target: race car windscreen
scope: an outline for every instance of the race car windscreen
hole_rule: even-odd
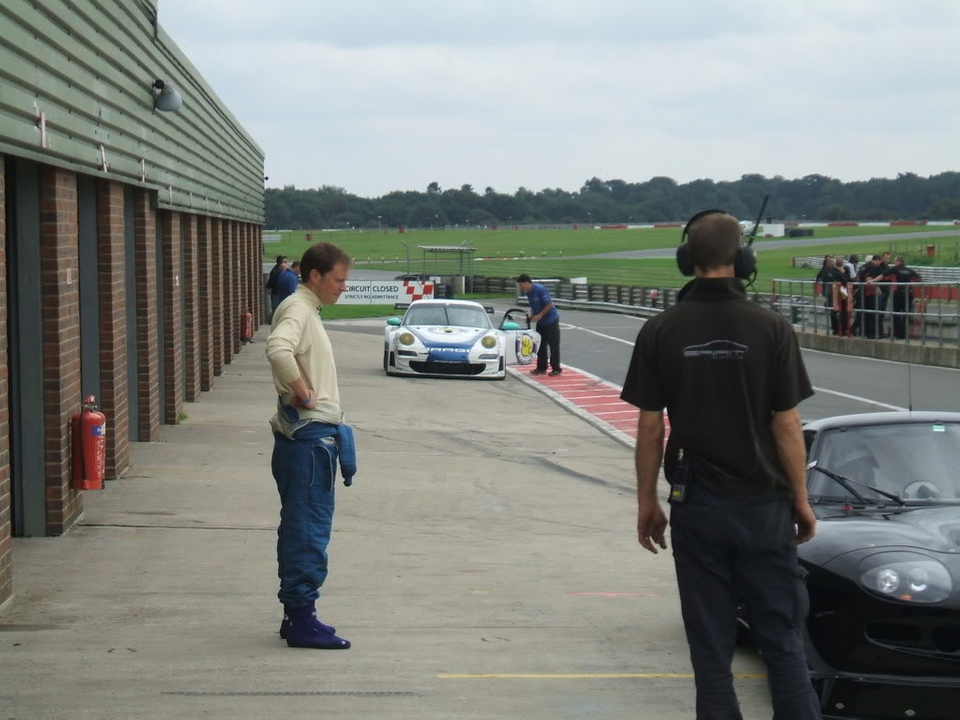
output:
[[[960,502],[960,474],[955,469],[960,466],[960,423],[903,423],[853,427],[824,431],[815,459],[819,466],[838,474],[898,495],[905,503]],[[851,497],[833,480],[818,473],[811,473],[808,490],[812,497],[847,500]],[[855,485],[866,496],[870,492]]]
[[[409,326],[448,326],[482,328],[490,328],[490,323],[488,315],[482,308],[450,305],[452,306],[435,306],[413,307],[408,310],[403,323]]]

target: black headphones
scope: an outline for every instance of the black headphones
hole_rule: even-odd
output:
[[[681,273],[686,276],[694,276],[695,261],[691,247],[688,241],[688,233],[693,224],[705,216],[715,214],[728,214],[724,209],[714,208],[698,212],[688,220],[682,231],[681,243],[677,250],[676,257],[678,267]],[[734,271],[737,278],[748,280],[755,274],[757,266],[757,255],[753,245],[753,235],[746,245],[741,245],[736,254],[734,264]]]

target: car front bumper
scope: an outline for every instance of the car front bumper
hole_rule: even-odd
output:
[[[505,376],[505,362],[502,354],[495,358],[483,359],[476,357],[468,357],[465,361],[449,362],[433,360],[425,353],[418,353],[417,357],[401,355],[397,352],[393,352],[393,363],[389,371],[394,374],[413,376],[475,378],[479,379],[500,378]]]
[[[857,676],[844,674],[839,676],[813,678],[821,703],[824,718],[834,720],[901,720],[905,718],[916,718],[924,720],[955,720],[960,714],[960,678],[884,676],[877,675]]]

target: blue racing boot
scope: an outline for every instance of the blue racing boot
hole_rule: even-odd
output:
[[[289,615],[285,607],[284,616],[279,631],[280,639],[286,639],[290,621]],[[325,624],[314,615],[316,622],[323,630],[332,634],[336,634],[336,628]]]
[[[285,616],[283,633],[289,647],[320,649],[347,649],[351,646],[350,642],[336,636],[330,627],[320,622],[317,618],[314,603],[306,606],[297,608],[285,606],[284,610]]]

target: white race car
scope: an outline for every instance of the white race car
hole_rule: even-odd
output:
[[[495,328],[488,317],[494,311],[470,300],[418,300],[408,306],[403,318],[393,317],[387,320],[384,338],[383,367],[387,375],[454,376],[503,380],[508,364],[528,365],[534,362],[540,342],[540,334],[530,329],[525,309],[515,308],[507,311],[499,327]]]

